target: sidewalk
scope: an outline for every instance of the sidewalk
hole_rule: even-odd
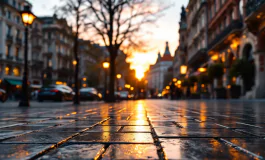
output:
[[[16,103],[8,103],[12,107],[4,107],[0,106],[0,159],[101,159],[202,159],[206,158],[211,159],[241,159],[260,158],[265,157],[265,119],[264,121],[265,113],[264,102],[254,102],[250,103],[244,102],[206,101],[189,101],[147,100],[145,101],[130,101],[113,104],[95,103],[97,102],[87,103],[78,107],[72,106],[71,102],[59,103],[55,103],[51,102],[45,103],[32,102],[32,107],[26,108],[16,107]]]

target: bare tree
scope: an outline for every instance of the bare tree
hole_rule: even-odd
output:
[[[110,68],[109,101],[115,101],[115,96],[114,96],[116,72],[115,69],[115,61],[119,51],[122,46],[133,44],[135,42],[131,41],[135,35],[141,31],[142,27],[146,24],[155,22],[161,12],[164,8],[159,7],[162,5],[157,5],[156,0],[87,0],[89,7],[89,17],[87,17],[86,22],[87,27],[100,36],[106,47],[109,53],[110,64]]]
[[[75,91],[76,93],[74,99],[74,104],[80,104],[79,91],[79,61],[78,50],[79,46],[78,42],[79,42],[80,29],[84,24],[85,19],[87,16],[86,12],[87,10],[86,0],[61,0],[61,4],[57,7],[55,7],[56,13],[65,18],[67,18],[68,21],[73,22],[73,26],[75,30],[74,33],[74,46],[73,50],[74,54],[74,58],[76,62],[75,70],[75,74],[74,78],[75,82]]]

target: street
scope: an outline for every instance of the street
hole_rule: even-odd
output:
[[[116,159],[242,159],[263,159],[265,156],[265,107],[265,101],[179,101],[157,100],[143,100],[139,101],[128,101],[112,104],[107,104],[100,102],[89,102],[77,107],[73,106],[71,102],[59,103],[44,103],[32,102],[29,108],[19,108],[15,102],[11,102],[0,104],[0,159]]]

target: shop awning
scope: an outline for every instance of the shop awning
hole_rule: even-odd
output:
[[[9,84],[13,85],[17,85],[22,86],[22,80],[6,79],[5,79]]]

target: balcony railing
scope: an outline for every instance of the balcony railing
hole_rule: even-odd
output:
[[[212,49],[215,45],[225,38],[225,37],[231,33],[236,30],[242,29],[243,28],[243,24],[242,20],[233,20],[235,21],[231,21],[233,22],[228,26],[210,42],[208,46],[208,49]]]
[[[248,0],[246,7],[246,13],[248,17],[252,12],[253,12],[257,11],[261,6],[265,4],[265,0]]]
[[[13,60],[13,56],[7,55],[6,59],[9,60]]]
[[[17,37],[16,39],[16,43],[19,45],[22,45],[22,39]]]
[[[13,36],[11,35],[7,35],[6,38],[7,41],[9,41],[13,42]]]

